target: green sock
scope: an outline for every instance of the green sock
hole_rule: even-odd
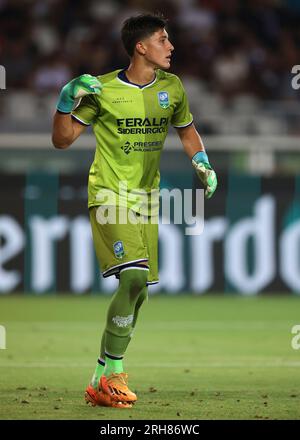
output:
[[[91,384],[95,390],[97,388],[100,378],[103,375],[105,367],[105,361],[102,360],[104,359],[99,358],[97,362],[97,365],[93,376],[91,380]]]
[[[120,272],[120,281],[119,286],[114,296],[111,301],[107,314],[107,318],[105,332],[105,351],[114,358],[118,359],[122,358],[127,348],[129,337],[132,331],[132,325],[134,318],[136,304],[140,295],[146,286],[148,271],[146,270],[142,270],[133,267]]]
[[[106,331],[103,331],[102,338],[101,337],[100,353],[100,358],[102,361],[103,359],[105,364],[105,332]]]
[[[137,320],[139,311],[144,301],[148,299],[148,287],[146,286],[142,291],[139,297],[138,298],[135,308],[133,321],[132,324],[132,330],[130,334],[127,338],[127,342],[126,349],[131,341],[135,327]]]
[[[139,310],[144,301],[148,298],[148,289],[149,288],[145,287],[138,298],[135,308],[131,334],[126,338],[126,349],[129,344],[131,340],[133,331],[136,324],[137,319]],[[113,373],[118,373],[123,372],[123,366],[122,359],[117,360],[111,359],[109,358],[107,354],[103,353],[105,354],[106,361],[106,365],[105,369],[104,374],[106,377]],[[101,349],[102,349],[104,342],[105,338],[103,336],[102,338],[102,342]]]
[[[104,375],[107,377],[113,373],[122,373],[123,371],[123,357],[117,358],[119,357],[111,356],[106,353],[106,364],[104,372]]]

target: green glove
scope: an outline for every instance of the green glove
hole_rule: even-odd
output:
[[[88,74],[84,74],[72,80],[63,87],[60,94],[59,99],[57,103],[57,110],[64,113],[69,113],[73,110],[76,99],[81,98],[89,94],[96,94],[100,95],[103,86],[96,77]]]
[[[215,172],[212,168],[208,160],[207,154],[203,151],[199,151],[193,156],[192,160],[192,164],[195,169],[198,176],[205,188],[205,196],[207,199],[211,198],[215,191],[217,187],[217,177]]]

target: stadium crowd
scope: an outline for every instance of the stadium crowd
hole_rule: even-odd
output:
[[[0,108],[0,130],[11,131],[47,131],[56,103],[58,91],[71,79],[83,73],[98,75],[129,65],[120,38],[120,28],[126,18],[146,11],[159,12],[169,19],[168,31],[175,50],[172,57],[171,72],[178,74],[184,83],[197,127],[202,134],[239,135],[300,135],[299,90],[292,88],[292,66],[300,64],[300,0],[76,0],[0,0],[0,64],[6,68],[6,92],[1,94],[2,104]]]
[[[173,72],[200,80],[208,90],[213,89],[226,98],[246,93],[265,99],[292,98],[296,96],[290,88],[291,67],[300,61],[300,1],[293,0],[166,0],[162,2],[155,0],[111,0],[107,1],[89,0],[0,0],[0,63],[6,67],[8,87],[27,88],[39,93],[56,91],[72,77],[83,73],[100,74],[127,65],[128,61],[120,43],[119,31],[121,24],[126,17],[144,11],[161,11],[169,20],[169,33],[175,48],[172,66]]]

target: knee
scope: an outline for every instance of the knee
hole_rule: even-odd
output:
[[[131,299],[134,300],[138,298],[144,288],[146,287],[147,283],[148,274],[148,270],[143,270],[132,268],[133,269],[121,271],[120,276],[120,283],[127,289]]]
[[[139,295],[146,285],[147,284],[148,270],[144,270],[134,269],[132,270],[128,270],[128,285],[130,293],[134,294],[135,295]]]

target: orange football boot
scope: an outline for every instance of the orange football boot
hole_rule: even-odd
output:
[[[112,400],[124,402],[133,403],[138,399],[135,393],[131,391],[128,387],[128,374],[123,372],[121,373],[113,373],[107,377],[103,375],[101,376],[99,386],[104,393],[110,396]]]
[[[103,392],[100,388],[96,389],[93,388],[91,384],[89,384],[85,392],[85,400],[87,404],[91,404],[93,406],[101,406],[119,408],[132,408],[132,404],[128,402],[122,401],[116,401],[112,399],[109,395]]]

